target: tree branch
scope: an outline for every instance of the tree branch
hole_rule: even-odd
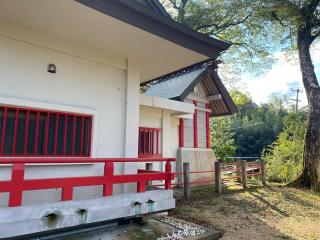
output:
[[[171,3],[173,7],[173,8],[178,9],[179,9],[179,5],[178,7],[177,2],[176,0],[169,0]]]
[[[304,7],[305,8],[306,8],[309,13],[313,14],[316,10],[320,3],[320,0],[311,0],[313,1],[309,1],[311,2]]]
[[[209,24],[202,25],[197,27],[196,30],[198,31],[206,28],[210,28],[213,27],[217,29],[217,30],[224,29],[234,26],[236,26],[245,22],[251,16],[252,12],[250,12],[246,17],[237,21],[233,22],[231,22],[232,18],[237,14],[234,13],[227,21],[227,22],[221,25],[213,23]]]
[[[320,30],[317,31],[319,32],[317,32],[313,35],[311,37],[311,42],[313,42],[316,38],[320,37]]]

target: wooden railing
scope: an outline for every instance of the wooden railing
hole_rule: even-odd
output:
[[[11,176],[11,180],[0,181],[0,192],[9,192],[9,197],[8,206],[10,207],[21,206],[22,202],[23,191],[62,188],[61,201],[73,200],[73,188],[75,187],[92,186],[103,185],[103,196],[111,196],[113,193],[113,184],[133,183],[137,183],[137,192],[146,192],[146,181],[154,181],[161,180],[165,181],[165,189],[171,189],[171,182],[174,178],[174,173],[171,172],[171,162],[176,160],[173,158],[153,158],[149,159],[145,158],[142,159],[138,158],[56,158],[36,157],[24,158],[26,157],[16,158],[8,158],[2,157],[0,160],[0,167],[3,165],[12,164]],[[44,165],[53,163],[57,164],[74,163],[104,163],[104,174],[101,176],[77,177],[51,178],[39,179],[24,179],[25,167],[29,164],[39,164]],[[114,175],[114,163],[140,163],[142,162],[166,162],[165,167],[165,172],[141,170],[138,170],[137,174],[130,174]]]

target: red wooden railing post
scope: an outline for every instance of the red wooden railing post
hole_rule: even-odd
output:
[[[23,193],[21,185],[23,183],[25,166],[24,164],[13,164],[11,176],[11,181],[14,185],[15,186],[14,190],[10,191],[9,196],[9,207],[12,207],[21,206],[22,202],[22,197]]]
[[[166,161],[165,168],[166,176],[165,185],[165,189],[167,190],[172,188],[171,181],[173,177],[173,176],[171,172],[171,165],[170,161]]]
[[[66,186],[68,187],[63,187],[62,190],[61,201],[69,201],[73,199],[73,187],[71,186]]]
[[[146,182],[144,181],[141,181],[137,182],[137,192],[139,193],[147,191],[146,190]]]
[[[104,169],[104,176],[112,178],[112,177],[114,173],[114,163],[112,162],[105,162]],[[103,196],[112,196],[113,192],[113,184],[111,183],[105,183],[103,186]]]

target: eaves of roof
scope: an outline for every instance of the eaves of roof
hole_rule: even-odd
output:
[[[210,37],[186,27],[163,15],[151,10],[151,9],[135,1],[121,0],[74,0],[86,6],[136,27],[186,48],[211,58],[217,58],[219,54],[229,48],[230,44]]]

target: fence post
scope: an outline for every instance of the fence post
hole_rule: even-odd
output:
[[[11,181],[14,185],[15,183],[15,190],[10,191],[9,196],[9,207],[14,207],[21,206],[22,202],[23,189],[21,189],[21,185],[24,180],[25,166],[24,164],[13,164],[11,172]]]
[[[146,170],[148,171],[152,171],[153,169],[153,163],[146,163]],[[147,181],[147,191],[150,190],[152,190],[152,181]]]
[[[215,162],[215,192],[220,193],[221,193],[221,189],[222,185],[221,180],[221,163],[219,160]]]
[[[184,196],[185,198],[190,197],[190,172],[189,163],[185,162],[184,164],[183,162],[183,176],[184,192]]]
[[[111,178],[114,174],[114,163],[112,162],[105,162],[104,165],[104,175],[105,177],[109,177]],[[107,183],[103,185],[103,196],[112,196],[113,192],[113,184],[111,183]]]
[[[165,182],[165,189],[168,190],[172,189],[172,185],[171,181],[174,179],[172,179],[173,177],[171,171],[171,162],[168,160],[167,159],[165,166],[165,171],[167,175]]]
[[[264,160],[262,158],[261,163],[261,180],[263,185],[266,186],[266,164]]]
[[[242,160],[241,163],[242,179],[242,185],[245,190],[247,187],[247,162],[246,160]]]
[[[236,162],[236,168],[237,182],[241,183],[241,159],[237,159]]]

